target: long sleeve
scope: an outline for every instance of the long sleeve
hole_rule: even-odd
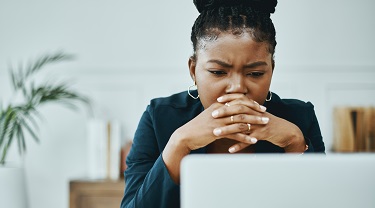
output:
[[[309,114],[308,119],[309,117],[310,122],[307,122],[311,125],[308,128],[307,133],[304,135],[306,139],[309,146],[309,149],[305,152],[319,152],[324,153],[325,151],[325,147],[321,133],[318,121],[314,110],[314,106],[310,103],[308,103],[310,106],[309,110]]]
[[[132,147],[126,161],[128,167],[125,173],[125,185],[126,183],[125,193],[121,204],[121,208],[129,208],[138,207],[136,208],[151,207],[156,208],[179,207],[180,196],[179,195],[179,186],[173,182],[167,170],[161,155],[156,138],[154,129],[154,125],[151,118],[152,110],[149,106],[142,116],[134,138]]]

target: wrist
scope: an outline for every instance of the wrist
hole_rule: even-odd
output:
[[[297,127],[298,130],[294,131],[293,132],[290,138],[290,143],[284,148],[285,152],[290,153],[302,153],[306,151],[308,147],[306,143],[303,135],[299,128]]]
[[[179,129],[177,129],[171,136],[169,141],[168,142],[167,146],[170,145],[172,149],[176,150],[175,151],[180,153],[184,155],[188,155],[191,151],[191,148],[189,148],[188,141],[188,137]]]

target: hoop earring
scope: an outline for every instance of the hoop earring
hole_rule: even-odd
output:
[[[269,101],[271,101],[272,97],[272,93],[273,92],[269,91],[269,95],[270,95],[268,99],[268,94],[266,99],[267,103]]]
[[[199,98],[199,93],[197,96],[193,96],[190,91],[191,91],[192,86],[193,87],[197,87],[196,83],[194,81],[194,85],[188,87],[188,94],[191,98],[195,99],[195,100]]]

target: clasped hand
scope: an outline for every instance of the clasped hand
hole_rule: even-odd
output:
[[[304,141],[302,133],[297,126],[290,122],[266,112],[266,108],[242,94],[228,94],[216,99],[218,100],[192,120],[177,130],[184,143],[191,151],[199,148],[204,147],[218,139],[227,138],[239,142],[232,146],[227,150],[231,153],[237,152],[255,143],[259,140],[264,140],[286,149],[293,151],[303,151]],[[293,146],[293,148],[288,148],[289,146]]]

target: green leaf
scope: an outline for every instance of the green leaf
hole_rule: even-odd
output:
[[[7,139],[6,138],[5,136],[7,136],[7,138],[8,142],[2,147],[3,151],[0,162],[1,163],[3,164],[5,160],[6,154],[13,140],[13,136],[15,132],[14,126],[15,118],[13,109],[10,107],[9,106],[6,113],[5,122],[4,129],[5,129],[0,136],[0,142],[1,140],[0,147],[1,147],[3,142]]]
[[[34,128],[38,131],[39,131],[39,127],[37,122],[33,115],[33,113],[34,109],[31,109],[24,115],[29,122],[30,120],[30,122]],[[35,112],[35,114],[37,113],[39,112]],[[39,117],[39,114],[38,115]]]
[[[38,59],[35,63],[35,64],[29,67],[26,73],[26,77],[27,77],[34,73],[39,71],[40,70],[47,64],[54,62],[66,60],[70,60],[74,58],[74,56],[69,54],[65,54],[64,52],[60,51],[54,54],[50,55],[48,54]]]
[[[19,123],[17,123],[15,129],[15,136],[17,137],[18,149],[20,154],[24,153],[23,152],[22,145],[23,142],[24,144],[24,137],[21,126]]]
[[[26,151],[26,148],[25,139],[21,123],[18,123],[17,129],[18,127],[17,135],[18,143],[21,148],[18,150],[20,150],[20,154],[21,154]]]
[[[23,119],[19,122],[21,123],[24,128],[25,126],[25,128],[30,134],[34,139],[35,141],[39,143],[40,141],[38,137],[34,131],[28,124],[26,120]],[[25,147],[24,149],[26,149]]]
[[[11,83],[14,90],[17,90],[18,86],[17,88],[18,85],[18,82],[16,77],[17,77],[15,74],[15,73],[11,67],[10,71],[11,79]]]
[[[0,119],[0,150],[4,141],[5,135],[6,126],[5,128],[5,120],[6,112],[1,112]]]
[[[12,120],[13,115],[14,113],[11,107],[8,107],[4,115],[5,115],[3,119],[0,120],[2,120],[1,125],[2,123],[2,128],[3,130],[0,135],[0,147],[2,146],[5,140],[5,137],[10,130],[10,127],[9,127]]]

